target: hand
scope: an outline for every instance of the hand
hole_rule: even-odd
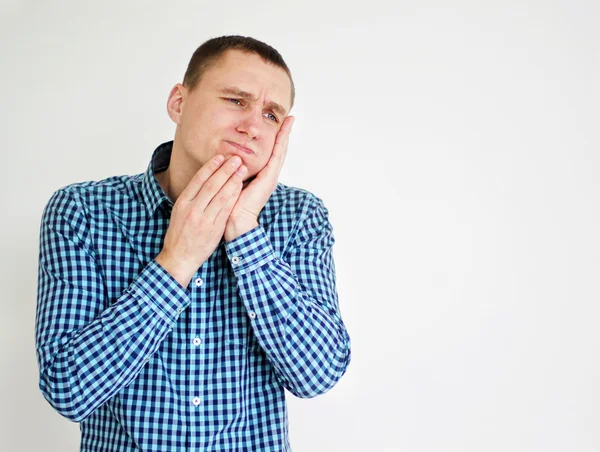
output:
[[[279,131],[276,138],[271,156],[267,164],[246,187],[244,187],[227,221],[225,229],[225,240],[228,242],[248,231],[258,226],[258,216],[275,189],[277,185],[280,172],[284,162],[287,151],[290,132],[295,118],[292,116],[288,116]]]
[[[224,162],[223,155],[217,155],[199,169],[173,205],[169,227],[166,234],[162,250],[155,260],[176,279],[185,288],[196,271],[213,253],[223,236],[227,220],[241,192],[243,178],[248,170],[242,163],[240,157],[234,156]]]

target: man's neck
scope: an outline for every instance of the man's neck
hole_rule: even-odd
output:
[[[174,204],[200,167],[195,168],[199,163],[190,161],[184,158],[184,154],[180,151],[174,140],[170,161],[168,168],[164,171],[155,175],[159,184],[169,199],[170,199]]]

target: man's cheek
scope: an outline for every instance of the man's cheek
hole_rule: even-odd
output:
[[[259,171],[266,167],[272,155],[272,149],[271,149],[263,155],[259,162],[257,166],[258,171]]]

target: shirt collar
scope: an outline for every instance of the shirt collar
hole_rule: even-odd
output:
[[[157,209],[161,208],[168,212],[172,209],[173,203],[167,196],[158,182],[156,178],[156,174],[163,171],[168,168],[170,161],[172,151],[173,141],[169,141],[161,144],[154,151],[150,162],[146,171],[143,176],[141,186],[141,192],[143,200],[148,212],[148,216],[153,216]]]

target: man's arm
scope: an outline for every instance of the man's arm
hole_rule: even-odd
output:
[[[302,218],[288,249],[282,257],[276,254],[261,225],[226,243],[226,251],[235,274],[240,295],[246,307],[256,338],[266,354],[283,386],[298,397],[309,398],[324,393],[333,387],[346,371],[351,359],[350,338],[341,318],[338,302],[332,249],[334,238],[327,210],[319,199],[311,195],[301,209]]]
[[[36,353],[40,377],[39,387],[47,401],[63,416],[75,422],[81,422],[135,378],[169,333],[180,314],[191,302],[189,293],[153,259],[116,301],[106,299],[105,284],[97,265],[91,241],[88,219],[78,194],[65,190],[59,190],[53,194],[45,208],[41,219],[37,305],[36,314]]]
[[[238,156],[225,161],[224,156],[217,156],[198,170],[175,204],[161,253],[152,260],[117,300],[106,299],[105,285],[97,264],[85,209],[77,193],[66,190],[55,191],[43,212],[40,233],[38,295],[36,315],[36,351],[40,376],[40,388],[44,396],[59,413],[76,422],[83,420],[120,390],[136,378],[147,361],[170,332],[181,312],[191,304],[190,292],[185,289],[194,273],[215,250],[223,235],[227,218],[240,193],[245,168]],[[170,249],[185,250],[184,256],[171,253]]]

